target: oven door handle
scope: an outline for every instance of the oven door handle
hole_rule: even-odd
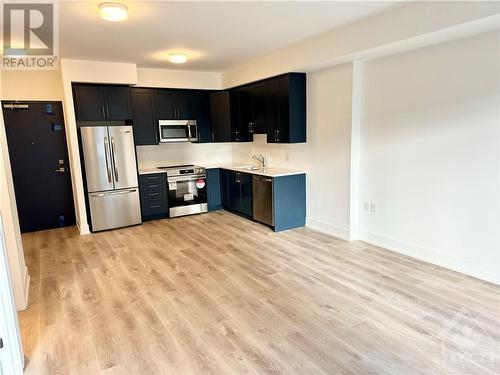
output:
[[[181,176],[169,177],[167,178],[167,182],[182,182],[195,181],[199,179],[206,179],[206,175],[197,175],[193,176]]]

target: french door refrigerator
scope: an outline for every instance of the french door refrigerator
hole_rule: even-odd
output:
[[[82,126],[80,128],[90,211],[92,231],[98,231],[128,226],[141,223],[141,216],[135,153],[132,126]]]

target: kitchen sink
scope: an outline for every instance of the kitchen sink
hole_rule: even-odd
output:
[[[240,166],[236,167],[237,169],[254,170],[259,170],[263,168],[261,167],[259,167],[251,165],[250,166],[246,165],[248,166]]]

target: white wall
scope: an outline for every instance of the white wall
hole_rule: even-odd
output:
[[[142,68],[137,68],[138,80],[137,86],[144,87],[175,88],[213,89],[221,89],[221,73],[217,72],[186,71],[178,70]]]
[[[350,143],[352,96],[352,64],[342,65],[308,74],[307,81],[307,143],[286,145],[267,144],[265,135],[256,135],[253,143],[233,144],[233,161],[247,163],[251,162],[251,155],[260,153],[269,156],[269,165],[303,169],[307,171],[307,220],[308,226],[326,231],[343,238],[349,238],[350,204],[349,200],[350,182]]]
[[[230,87],[290,71],[307,71],[344,63],[376,54],[381,54],[393,51],[415,48],[415,45],[427,45],[457,38],[457,35],[473,34],[485,29],[498,28],[500,8],[500,2],[462,1],[414,1],[344,26],[277,50],[222,72],[222,86]]]
[[[376,203],[376,213],[360,212],[361,238],[373,243],[500,284],[500,166],[499,162],[500,138],[499,93],[500,37],[498,31],[482,35],[372,61],[365,64],[364,104],[361,126],[360,185],[360,201]]]
[[[3,114],[0,110],[0,212],[3,219],[6,247],[9,264],[16,307],[19,310],[23,310],[27,307],[29,287],[29,274],[25,262],[20,230],[17,208],[9,156],[8,147],[3,118]],[[3,71],[0,74],[0,87],[2,87],[3,79]],[[3,99],[3,90],[0,96]]]

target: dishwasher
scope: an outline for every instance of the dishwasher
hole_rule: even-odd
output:
[[[270,226],[274,226],[273,197],[273,185],[272,178],[254,175],[252,180],[253,198],[253,219]]]

